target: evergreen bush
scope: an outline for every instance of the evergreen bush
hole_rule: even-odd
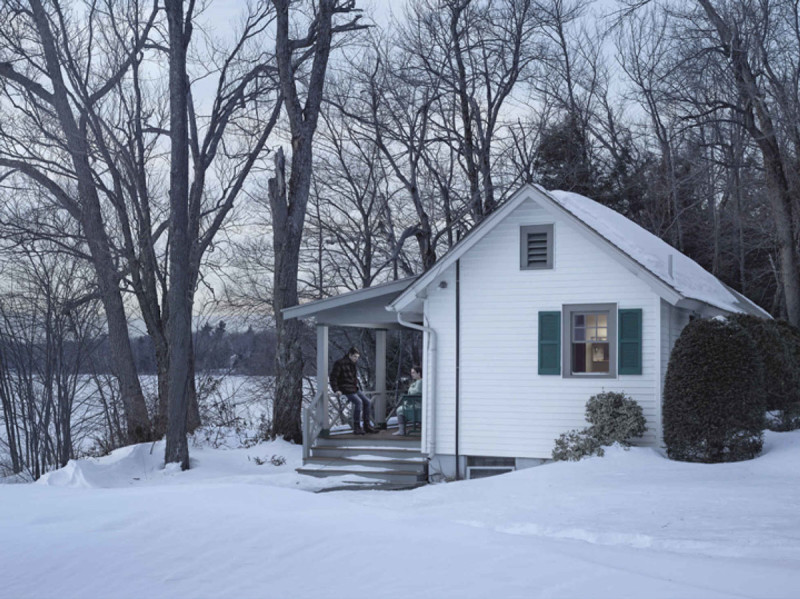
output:
[[[630,440],[642,436],[646,430],[646,421],[641,407],[631,398],[620,392],[604,391],[588,399],[586,406],[586,420],[592,425],[580,431],[574,430],[562,434],[556,441],[551,458],[556,461],[565,460],[578,461],[584,457],[595,455],[604,456],[603,446],[618,443],[630,447]]]
[[[684,328],[673,349],[669,361],[664,388],[663,411],[664,440],[669,458],[677,460],[710,463],[736,461],[753,458],[760,453],[763,441],[765,403],[763,365],[756,343],[742,326],[724,319],[703,320],[699,319],[691,322]]]

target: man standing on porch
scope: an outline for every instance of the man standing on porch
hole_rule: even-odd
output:
[[[353,404],[353,428],[354,434],[359,435],[377,433],[370,425],[371,402],[360,390],[358,381],[356,364],[360,356],[359,352],[355,347],[351,347],[345,356],[335,362],[329,377],[331,387],[336,394],[338,399],[343,393],[349,402]],[[363,415],[363,430],[360,425],[362,413]]]

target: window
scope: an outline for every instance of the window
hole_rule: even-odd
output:
[[[616,304],[596,304],[594,305],[565,305],[563,309],[563,337],[565,341],[563,350],[564,376],[585,377],[601,377],[614,378],[616,374],[617,335],[616,328]]]
[[[641,375],[643,371],[643,310],[639,308],[617,309],[615,304],[591,304],[587,305],[564,305],[561,311],[540,311],[538,331],[538,375],[561,375],[565,377],[613,378],[617,375]]]
[[[516,469],[515,462],[515,458],[472,456],[467,456],[467,479],[476,479],[511,472]]]
[[[553,224],[548,225],[536,225],[520,227],[520,268],[523,270],[548,269],[553,269]]]
[[[604,312],[572,313],[572,373],[608,373],[610,353],[609,348],[608,323],[608,314]]]

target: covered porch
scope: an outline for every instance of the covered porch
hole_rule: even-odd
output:
[[[330,344],[329,335],[331,327],[348,327],[375,330],[374,389],[364,391],[373,402],[374,421],[380,430],[380,434],[357,437],[363,443],[369,442],[375,445],[392,439],[391,433],[385,430],[390,413],[387,386],[387,333],[392,330],[417,330],[418,323],[422,322],[422,314],[403,314],[403,325],[396,314],[387,310],[387,306],[413,283],[416,277],[411,277],[288,308],[283,311],[284,318],[304,318],[313,319],[316,327],[316,392],[313,400],[303,411],[303,450],[304,462],[311,461],[319,439],[335,437],[342,442],[357,440],[347,423],[340,421],[341,410],[332,410],[328,380],[330,364]],[[419,435],[407,440],[414,441],[419,449]]]

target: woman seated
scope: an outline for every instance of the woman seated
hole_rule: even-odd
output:
[[[411,407],[403,401],[397,409],[396,413],[398,424],[398,431],[392,434],[403,436],[406,434],[406,423],[408,418],[412,417]],[[412,382],[407,391],[407,395],[422,395],[422,368],[418,365],[413,365],[410,371]]]

